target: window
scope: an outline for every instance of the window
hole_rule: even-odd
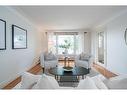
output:
[[[66,45],[65,47],[67,47],[68,44],[68,46],[69,46],[67,50],[68,55],[69,54],[74,54],[74,35],[58,35],[58,54],[62,54],[66,53],[65,48],[66,50],[66,48],[59,47],[62,45]],[[65,41],[66,41],[66,42],[65,43]]]
[[[79,36],[77,32],[56,32],[52,34],[51,33],[47,34],[49,35],[48,38],[48,51],[52,51],[53,53],[60,54],[78,54],[80,51],[79,45],[80,47],[79,43],[80,41],[79,40]]]

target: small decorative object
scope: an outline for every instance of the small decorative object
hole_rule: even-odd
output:
[[[124,34],[124,37],[126,45],[127,45],[127,27]]]
[[[18,26],[14,25],[12,25],[12,49],[26,49],[27,47],[27,30],[24,29]]]
[[[6,21],[5,21],[1,19],[0,20],[0,50],[5,50],[6,48]]]
[[[64,71],[72,71],[73,67],[63,67]]]

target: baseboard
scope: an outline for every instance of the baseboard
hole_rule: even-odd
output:
[[[110,71],[102,66],[99,65],[95,63],[94,62],[93,67],[103,75],[108,78],[110,78],[116,76],[117,76],[117,74],[113,72]]]
[[[11,78],[9,78],[6,80],[0,83],[0,87],[1,89],[5,87],[5,86],[9,84],[14,80],[18,78],[21,74],[21,72],[19,73],[15,76],[11,76]]]
[[[21,74],[24,72],[20,72],[17,76],[15,76],[11,79],[12,80],[8,82],[6,81],[5,80],[3,87],[1,88],[6,89],[11,89],[18,84],[21,80]],[[41,68],[40,66],[39,68],[40,64],[35,64],[33,67],[28,70],[27,71],[31,73],[35,74],[41,70]],[[10,80],[10,79],[9,78],[9,80]],[[5,86],[5,84],[6,84],[6,85]]]

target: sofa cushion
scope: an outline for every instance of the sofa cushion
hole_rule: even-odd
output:
[[[109,79],[104,80],[105,85],[110,89],[127,89],[127,75],[122,75],[114,77],[113,77]]]
[[[98,75],[96,76],[95,76],[91,78],[94,82],[98,89],[109,89],[107,87],[103,82],[99,75]]]
[[[91,78],[87,77],[85,78],[87,79],[81,80],[80,81],[78,85],[77,89],[97,89],[97,88],[94,82]]]
[[[48,76],[44,74],[43,74],[40,80],[38,80],[37,84],[35,86],[34,85],[32,89],[58,89],[59,88],[59,84],[57,82],[54,78],[55,77]]]
[[[31,89],[33,85],[35,85],[41,77],[41,75],[36,75],[26,72],[24,72],[21,78],[21,89]]]

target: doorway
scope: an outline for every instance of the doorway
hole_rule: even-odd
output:
[[[102,32],[98,32],[97,39],[97,44],[98,42],[97,48],[97,52],[98,50],[97,54],[98,64],[104,67],[106,66],[106,34],[103,30]]]

